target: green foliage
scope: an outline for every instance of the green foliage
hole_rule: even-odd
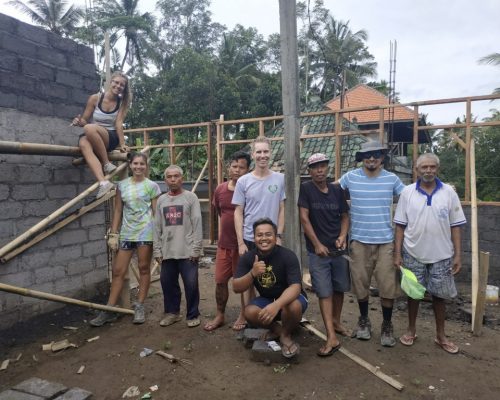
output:
[[[83,12],[80,8],[73,5],[68,6],[68,1],[64,0],[28,0],[24,1],[18,0],[11,0],[6,3],[13,6],[32,19],[33,22],[48,29],[52,32],[62,36],[71,36],[75,31],[77,26],[83,15]]]
[[[500,161],[500,126],[489,126],[491,127],[472,128],[472,136],[475,141],[476,177],[477,196],[479,200],[486,201],[500,201],[500,175],[499,171]],[[462,199],[465,193],[465,152],[447,133],[440,131],[438,135],[434,137],[436,144],[436,152],[440,159],[440,177],[446,182],[455,185],[457,192]],[[492,110],[492,115],[484,120],[486,121],[500,121],[500,111],[496,110]],[[465,140],[465,129],[455,131],[462,140]],[[464,120],[457,119],[456,123],[464,123]]]

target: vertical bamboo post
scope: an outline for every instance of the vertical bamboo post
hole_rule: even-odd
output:
[[[216,158],[217,180],[217,185],[221,184],[223,180],[223,174],[221,166],[222,166],[221,157],[222,159],[222,148],[221,150],[222,144],[220,143],[222,139],[221,132],[221,126],[218,122],[216,125]]]
[[[170,164],[175,164],[176,160],[175,159],[175,146],[174,148],[175,142],[174,130],[173,128],[169,128],[169,136],[170,148],[169,146],[170,154]]]
[[[379,111],[379,140],[381,144],[383,144],[385,143],[384,132],[384,111],[385,111],[382,107]]]
[[[470,139],[469,145],[470,161],[470,175],[471,183],[470,181],[471,193],[471,268],[472,282],[471,286],[472,290],[472,331],[475,331],[477,298],[478,294],[480,277],[479,275],[478,240],[477,208],[476,185],[475,156],[475,144],[473,139]]]
[[[476,302],[476,308],[473,321],[473,334],[476,336],[480,335],[482,331],[486,299],[486,290],[488,278],[489,266],[489,258],[490,252],[479,252],[479,275],[478,290]]]
[[[259,120],[259,136],[261,137],[265,135],[265,131],[264,122],[263,120]]]
[[[106,91],[110,83],[111,78],[110,59],[110,43],[109,32],[105,30],[105,83],[104,87]]]
[[[212,201],[214,189],[214,174],[213,151],[213,138],[212,131],[213,123],[208,123],[206,127],[207,129],[207,144],[208,174],[208,192],[209,204],[208,208],[209,212],[209,240],[212,245],[215,239],[214,217],[215,211],[212,205]]]
[[[465,180],[465,201],[471,201],[471,175],[472,169],[471,162],[472,164],[471,157],[471,121],[472,117],[471,112],[471,100],[467,98],[466,105],[466,143],[467,147],[466,151]]]
[[[413,142],[412,161],[413,181],[415,182],[417,179],[417,173],[415,168],[417,159],[419,154],[418,143],[418,131],[419,109],[417,104],[414,108],[413,123]]]
[[[340,178],[341,172],[341,137],[340,133],[341,129],[340,124],[341,124],[340,119],[340,114],[337,110],[335,113],[335,171],[334,173],[335,177],[335,181],[336,181]]]

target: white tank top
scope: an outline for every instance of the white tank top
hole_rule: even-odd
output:
[[[93,118],[93,122],[101,126],[102,126],[108,130],[116,130],[115,122],[117,117],[120,106],[121,100],[119,97],[115,109],[109,112],[103,111],[101,107],[102,107],[102,102],[105,94],[101,94],[97,107],[95,107],[92,118]]]

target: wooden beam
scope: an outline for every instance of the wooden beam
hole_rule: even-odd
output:
[[[419,110],[418,106],[415,106],[414,110],[413,129],[413,140],[412,165],[413,163],[412,168],[413,173],[412,174],[414,183],[417,180],[416,163],[418,156],[419,151],[418,146],[418,128],[419,114]]]
[[[279,0],[280,30],[281,66],[282,88],[282,99],[284,119],[285,188],[286,192],[285,211],[286,228],[284,232],[285,237],[284,244],[298,256],[301,252],[301,244],[300,225],[297,210],[298,195],[300,184],[300,123],[299,119],[300,115],[298,64],[297,29],[296,0]]]
[[[452,132],[451,131],[450,136],[451,138],[465,150],[467,149],[467,145],[466,144],[456,133]]]
[[[351,352],[343,346],[338,351],[343,354],[356,363],[366,369],[372,373],[380,379],[387,383],[396,389],[402,391],[405,386],[398,381],[382,372],[378,366],[374,366],[369,363],[360,357]],[[313,326],[311,323],[306,320],[302,320],[301,325],[306,329],[317,336],[325,341],[327,340],[326,335]]]
[[[79,147],[58,145],[45,144],[21,142],[4,141],[0,141],[0,154],[22,154],[41,155],[64,156],[82,156]]]

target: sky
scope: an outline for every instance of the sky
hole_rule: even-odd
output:
[[[477,60],[486,55],[500,51],[500,0],[417,0],[324,0],[325,5],[336,19],[348,21],[353,32],[363,29],[368,33],[367,47],[378,64],[378,80],[389,80],[390,41],[397,40],[396,89],[403,104],[409,102],[490,94],[495,88],[500,87],[500,67],[478,64]],[[212,19],[232,29],[237,23],[247,27],[255,27],[264,37],[279,31],[279,0],[211,0]],[[451,106],[421,107],[419,111],[428,114],[428,121],[437,124],[454,122],[455,118],[465,114],[465,102]],[[500,100],[494,101],[473,102],[471,111],[480,119],[490,115],[489,110],[493,108],[500,109]],[[1,0],[1,12],[29,22],[17,10],[5,4],[8,0]],[[144,11],[154,11],[156,0],[139,0],[139,8]],[[78,4],[85,4],[85,0],[74,0]]]

